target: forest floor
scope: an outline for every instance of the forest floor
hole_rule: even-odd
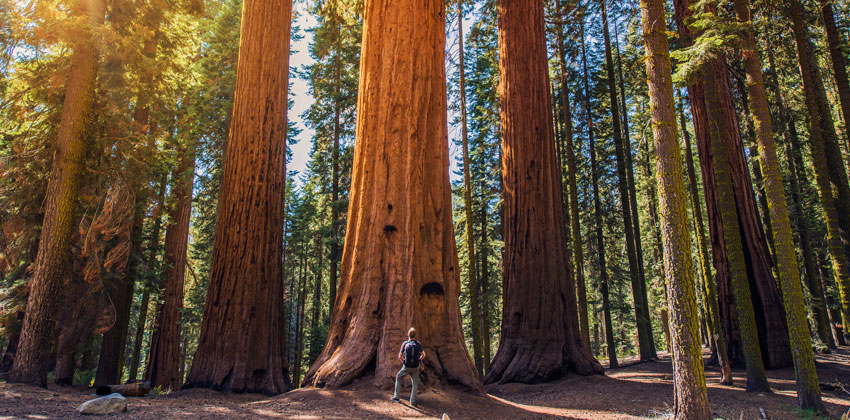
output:
[[[107,416],[116,419],[218,419],[243,418],[280,419],[439,419],[445,412],[453,419],[662,419],[671,417],[673,392],[670,357],[663,353],[660,360],[645,363],[623,360],[624,367],[606,370],[606,376],[585,377],[573,375],[551,383],[531,385],[519,384],[492,385],[487,387],[488,396],[432,388],[420,393],[417,410],[389,400],[392,391],[377,389],[365,380],[341,390],[300,389],[274,397],[251,394],[226,394],[205,390],[188,390],[140,398],[129,398],[127,413]],[[768,371],[773,394],[744,392],[745,371],[734,369],[735,386],[718,385],[719,371],[710,366],[707,375],[711,408],[716,418],[731,419],[762,419],[761,410],[768,420],[810,418],[796,408],[793,368]],[[0,419],[33,419],[78,418],[75,408],[93,396],[89,388],[51,386],[46,389],[0,382]],[[817,355],[819,378],[830,414],[836,419],[850,411],[850,346],[836,352]]]

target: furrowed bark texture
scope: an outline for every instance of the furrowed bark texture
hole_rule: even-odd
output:
[[[749,284],[742,237],[737,234],[741,229],[735,202],[734,191],[728,145],[721,136],[723,131],[723,114],[729,112],[721,98],[719,85],[723,83],[718,73],[725,70],[725,63],[717,61],[706,64],[702,70],[709,130],[715,179],[724,240],[726,247],[730,280],[735,299],[747,373],[747,391],[770,391],[764,369],[764,365],[759,344],[754,305]]]
[[[663,5],[660,0],[642,0],[640,4],[646,53],[646,62],[655,150],[664,253],[664,265],[671,319],[670,323],[674,362],[674,413],[676,419],[702,420],[712,418],[709,406],[699,336],[695,285],[686,202],[680,199],[686,195],[675,118],[670,61]]]
[[[781,289],[783,293],[796,376],[798,402],[801,408],[826,412],[822,402],[813,353],[796,252],[780,167],[773,135],[773,127],[763,80],[762,67],[754,34],[749,30],[743,34],[742,52],[746,75],[762,170],[764,174],[764,188],[773,227],[774,246]],[[751,21],[749,0],[734,0],[736,16],[740,22],[746,23]]]
[[[699,198],[690,137],[686,127],[686,122],[683,108],[680,108],[680,122],[683,134],[686,153],[686,164],[689,181],[691,206],[692,210],[702,275],[702,285],[703,297],[706,301],[706,306],[709,328],[714,340],[721,372],[721,384],[732,385],[733,379],[724,330],[721,326],[721,322],[717,297],[717,285],[709,264],[709,245],[705,233],[705,229],[702,218],[701,204]]]
[[[591,355],[580,334],[575,288],[569,257],[564,251],[566,241],[562,205],[562,191],[555,160],[555,145],[550,109],[550,99],[542,3],[534,0],[505,1],[498,2],[501,112],[505,214],[504,236],[505,240],[503,306],[503,318],[500,345],[485,379],[487,383],[523,382],[527,383],[551,380],[572,371],[585,375],[602,372],[602,367]]]
[[[149,360],[146,371],[146,378],[152,387],[160,386],[164,389],[178,390],[182,381],[179,364],[180,360],[180,321],[183,304],[185,269],[186,265],[195,163],[195,155],[193,150],[188,150],[190,146],[181,146],[179,164],[174,172],[172,190],[172,201],[166,230],[164,263],[167,267],[163,274],[166,282],[163,292],[163,302],[158,309],[149,351]]]
[[[95,0],[81,3],[88,28],[78,35],[82,37],[74,44],[67,78],[65,94],[45,201],[45,211],[33,276],[30,280],[30,289],[25,317],[20,335],[15,359],[7,381],[11,383],[23,383],[45,387],[50,366],[50,349],[55,333],[56,316],[64,300],[63,287],[66,261],[69,255],[71,240],[75,227],[77,204],[87,142],[85,131],[91,114],[99,57],[98,43],[94,31],[104,22],[105,8],[102,2]]]
[[[290,388],[284,355],[283,292],[281,276],[283,220],[283,195],[285,172],[285,146],[291,1],[248,0],[243,3],[239,58],[231,126],[223,173],[211,273],[198,347],[185,387],[207,387],[235,392],[282,393]]]
[[[792,362],[784,312],[779,291],[772,273],[772,262],[766,237],[762,228],[747,165],[726,69],[722,60],[717,60],[718,71],[716,71],[718,104],[723,106],[723,113],[718,115],[721,131],[726,147],[739,223],[745,261],[756,314],[756,323],[760,346],[765,365],[771,368],[791,367]],[[730,360],[734,363],[743,363],[743,350],[738,323],[738,315],[728,265],[728,259],[721,217],[719,197],[715,194],[716,184],[714,173],[713,151],[708,133],[708,119],[705,101],[705,87],[702,81],[695,81],[688,86],[694,120],[695,134],[703,181],[712,247],[713,263],[715,268],[722,323],[726,336]],[[674,0],[676,23],[684,45],[692,45],[694,34],[684,24],[685,20],[692,15],[690,0]]]
[[[304,385],[340,387],[359,377],[370,377],[376,386],[391,387],[399,366],[397,355],[408,328],[415,327],[428,356],[424,363],[421,375],[424,385],[455,384],[483,391],[463,338],[458,297],[460,284],[450,196],[444,51],[445,45],[445,1],[413,1],[366,0],[365,4],[355,151],[345,244],[342,259],[340,284],[326,344],[320,356],[307,373]]]

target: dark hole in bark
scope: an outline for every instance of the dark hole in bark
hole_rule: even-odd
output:
[[[393,232],[397,231],[397,228],[393,225],[385,225],[384,228],[384,233],[388,234]]]
[[[255,378],[259,378],[266,374],[266,370],[264,369],[255,369],[252,373],[253,377]]]
[[[443,287],[439,283],[435,282],[430,282],[421,287],[420,292],[419,290],[420,295],[443,295],[444,293]]]
[[[389,211],[392,211],[393,209],[393,205],[389,203],[388,203],[387,207]]]

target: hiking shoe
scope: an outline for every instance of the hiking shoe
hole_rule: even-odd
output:
[[[400,403],[400,399],[396,397],[392,397],[391,400],[396,403]]]

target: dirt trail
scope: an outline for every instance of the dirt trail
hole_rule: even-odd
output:
[[[368,382],[355,383],[343,390],[301,389],[273,397],[251,394],[224,394],[207,390],[187,390],[153,397],[130,398],[127,413],[107,417],[117,419],[221,419],[244,418],[273,419],[434,419],[447,412],[453,419],[629,419],[670,417],[672,402],[671,361],[665,354],[660,361],[636,364],[606,371],[606,376],[584,377],[573,375],[551,383],[530,385],[518,384],[493,385],[487,388],[488,396],[430,388],[419,395],[419,410],[389,401],[390,391],[377,389]],[[709,367],[708,376],[711,408],[716,417],[727,419],[760,419],[759,408],[771,419],[797,419],[802,415],[796,408],[792,369],[768,371],[774,394],[752,394],[744,392],[745,371],[734,369],[736,386],[718,386],[719,372]],[[0,420],[24,418],[38,419],[79,418],[74,410],[79,404],[93,397],[91,389],[53,386],[43,389],[0,382]],[[834,354],[817,356],[820,383],[825,386],[823,394],[832,416],[839,417],[850,409],[850,348],[845,347]],[[840,381],[848,388],[846,392],[833,385]]]

